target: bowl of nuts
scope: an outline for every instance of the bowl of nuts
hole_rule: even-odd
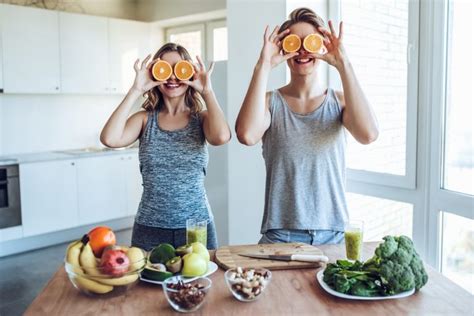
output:
[[[207,294],[212,285],[212,281],[206,277],[201,277],[190,281],[181,276],[174,276],[166,279],[163,283],[163,289],[168,302],[172,307],[174,309],[179,312],[193,312],[199,309],[203,304]]]
[[[237,267],[227,270],[225,273],[225,280],[228,287],[234,297],[240,301],[247,302],[254,301],[260,297],[267,287],[271,280],[272,275],[269,270],[262,268],[247,268]]]

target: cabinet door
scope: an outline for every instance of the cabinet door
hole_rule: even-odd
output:
[[[125,174],[125,179],[127,194],[127,209],[126,211],[128,215],[135,215],[138,209],[142,194],[143,191],[142,178],[140,171],[139,166],[138,154],[131,154],[126,157],[124,161],[125,167],[124,166]]]
[[[90,158],[84,158],[77,161],[77,176],[79,215],[79,223],[83,225],[127,216],[126,215],[126,190],[124,181],[123,156],[111,155],[113,156],[105,156]]]
[[[150,28],[148,23],[134,21],[114,19],[110,18],[109,20],[109,77],[111,93],[118,93],[123,94],[127,93],[133,83],[135,76],[133,65],[137,58],[144,59],[149,52]]]
[[[109,93],[108,72],[108,31],[107,18],[75,14],[59,12],[61,65],[61,82],[62,92],[67,93],[102,94]]]
[[[68,160],[33,163],[20,165],[20,188],[22,212],[22,221],[24,236],[29,236],[61,230],[77,226],[78,222],[76,187],[76,171],[74,161]]]
[[[4,93],[58,93],[60,88],[59,52],[58,15],[56,11],[38,9],[12,5],[4,5],[2,10],[3,15],[1,21],[2,25],[3,69]]]
[[[2,22],[0,22],[0,93],[3,93],[3,87],[4,89],[3,80],[3,51],[2,47],[3,43],[3,31]],[[4,5],[2,4],[0,4],[0,21],[3,21],[3,11]],[[1,103],[0,105],[1,107]]]

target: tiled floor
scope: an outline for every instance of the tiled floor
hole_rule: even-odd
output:
[[[57,245],[41,249],[7,257],[0,259],[0,316],[22,315],[26,309],[40,292],[54,273],[63,263],[67,243]],[[129,245],[131,240],[131,229],[116,232],[117,244]]]

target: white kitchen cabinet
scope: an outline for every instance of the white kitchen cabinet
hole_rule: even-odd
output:
[[[46,10],[14,5],[3,5],[1,21],[3,58],[3,87],[5,93],[59,93],[60,89],[59,44],[58,11]]]
[[[124,158],[120,155],[111,155],[89,158],[78,159],[77,164],[77,187],[79,222],[80,225],[89,224],[107,220],[114,219],[126,216],[126,205],[127,201],[124,177]]]
[[[135,76],[135,72],[133,68],[134,63],[137,58],[144,59],[150,52],[150,24],[142,22],[109,18],[108,20],[109,26],[109,67],[110,89],[111,93],[126,94],[133,83]]]
[[[3,82],[3,51],[2,47],[3,37],[2,26],[2,22],[0,22],[0,93],[3,93],[3,87],[4,89]],[[3,11],[4,5],[2,4],[0,4],[0,21],[3,21]],[[1,107],[1,103],[0,105]]]
[[[124,157],[125,182],[126,186],[127,194],[127,208],[126,213],[129,215],[135,215],[138,209],[142,194],[143,191],[142,178],[139,167],[139,162],[137,154],[132,154]]]
[[[23,233],[24,237],[57,231],[77,226],[78,220],[76,174],[76,168],[74,160],[61,160],[54,161],[20,164],[20,185],[22,212],[22,217]]]
[[[108,55],[108,18],[60,12],[59,17],[61,81],[61,92],[66,93],[91,94],[109,94]]]

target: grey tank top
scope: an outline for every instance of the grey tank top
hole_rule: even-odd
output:
[[[306,114],[299,114],[292,111],[278,90],[271,92],[270,103],[271,123],[262,140],[263,157],[265,161],[266,171],[265,206],[261,234],[271,229],[328,230],[344,231],[344,222],[348,217],[345,195],[345,157],[346,137],[342,122],[342,109],[332,89],[328,89],[323,103],[313,112]]]
[[[148,115],[148,120],[139,142],[139,154],[140,170],[143,181],[143,193],[135,220],[138,224],[155,227],[173,229],[186,227],[186,219],[191,218],[202,220],[213,220],[212,214],[205,190],[204,183],[208,162],[208,150],[199,114],[191,115],[188,125],[181,129],[171,131],[160,129],[156,111],[150,111]]]

